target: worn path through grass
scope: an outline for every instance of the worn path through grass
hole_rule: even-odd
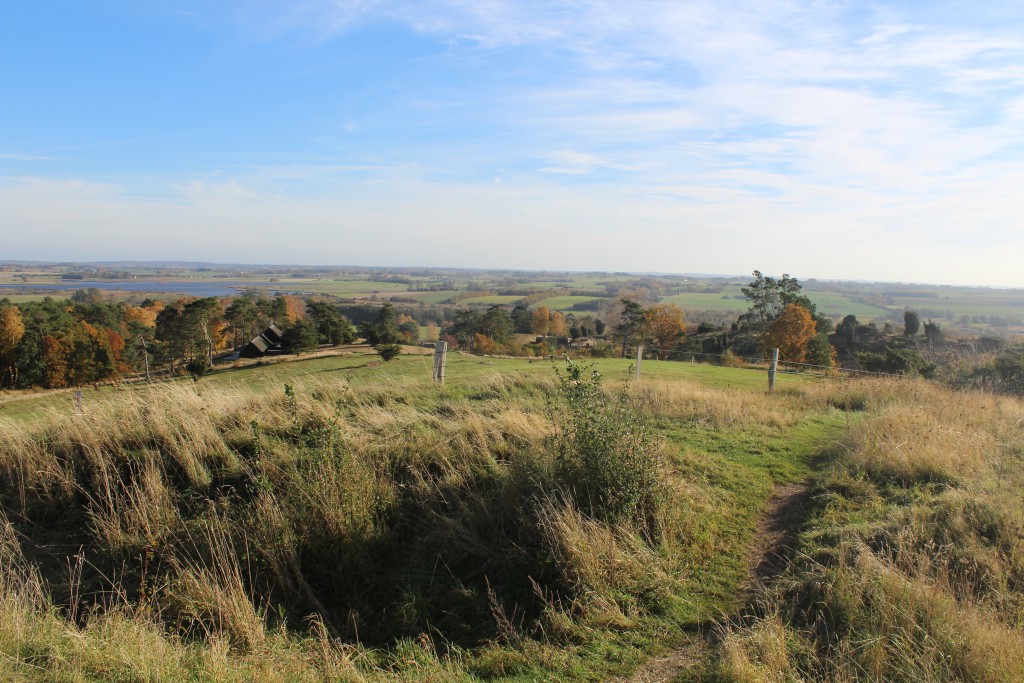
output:
[[[695,518],[696,532],[704,539],[707,555],[694,557],[692,589],[688,597],[693,608],[691,617],[679,623],[679,633],[654,646],[663,651],[640,665],[630,676],[615,679],[621,683],[665,683],[689,679],[690,674],[700,669],[714,652],[714,624],[739,613],[751,600],[759,583],[779,573],[788,564],[796,536],[806,518],[805,502],[808,477],[817,470],[847,426],[847,416],[836,411],[813,414],[789,428],[752,435],[732,431],[704,430],[691,424],[672,431],[672,439],[681,445],[681,473],[703,478],[702,490],[715,492],[711,503],[717,510],[717,515],[706,510]],[[710,456],[706,464],[697,464],[696,452]]]

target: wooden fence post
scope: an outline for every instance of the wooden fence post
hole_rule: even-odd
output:
[[[435,343],[433,370],[433,379],[435,383],[444,384],[447,349],[447,342],[439,341]]]
[[[769,394],[773,393],[775,383],[777,366],[779,357],[779,349],[775,347],[772,351],[771,361],[768,372]]]
[[[638,345],[637,351],[637,355],[635,369],[635,376],[638,377],[641,375],[641,363],[643,355],[643,345]]]

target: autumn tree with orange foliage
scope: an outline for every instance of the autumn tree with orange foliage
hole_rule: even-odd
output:
[[[136,323],[145,327],[152,328],[156,328],[156,318],[158,314],[164,307],[163,302],[154,302],[154,305],[147,307],[140,307],[130,306],[124,309],[123,316],[125,323]]]
[[[15,306],[6,306],[0,309],[0,386],[7,384],[12,386],[16,385],[15,368],[15,349],[25,333],[25,328],[20,309]]]
[[[285,305],[285,314],[288,322],[294,322],[301,319],[305,319],[306,315],[306,307],[305,302],[302,298],[295,295],[281,295],[279,298],[283,300]]]
[[[545,336],[549,333],[550,325],[550,310],[546,307],[541,306],[535,309],[532,314],[532,326],[534,334]]]
[[[555,310],[549,313],[548,335],[555,337],[564,337],[568,335],[568,329],[566,323],[565,316],[560,312]]]
[[[43,385],[47,388],[61,388],[67,386],[67,377],[68,371],[67,358],[69,350],[68,345],[62,338],[44,334],[42,338],[43,346],[43,357],[45,368],[43,379]]]
[[[766,355],[774,348],[779,348],[780,361],[794,363],[804,363],[809,342],[816,335],[816,324],[810,311],[805,307],[795,304],[789,304],[780,315],[769,324],[761,339],[761,346]]]
[[[643,312],[646,319],[646,332],[656,350],[659,359],[664,359],[668,354],[683,338],[685,334],[685,314],[678,306],[669,303],[655,305]]]

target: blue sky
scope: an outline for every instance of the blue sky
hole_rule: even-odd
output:
[[[60,260],[177,259],[214,261],[733,273],[784,272],[809,277],[1024,286],[1024,7],[1017,2],[960,3],[769,0],[758,2],[439,1],[305,0],[295,2],[155,0],[68,3],[33,0],[0,6],[0,258]]]

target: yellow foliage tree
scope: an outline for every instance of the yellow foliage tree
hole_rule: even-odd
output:
[[[283,295],[280,297],[284,300],[286,308],[286,315],[288,322],[294,322],[301,319],[305,319],[306,315],[306,308],[305,303],[302,298],[294,295]]]
[[[548,334],[551,336],[562,337],[567,336],[568,332],[567,326],[565,320],[565,316],[560,312],[556,310],[550,312],[549,317]]]
[[[685,316],[683,310],[673,304],[658,304],[644,311],[648,333],[654,346],[657,350],[659,359],[665,358],[668,352],[680,342],[685,334]]]
[[[495,344],[494,340],[487,336],[480,333],[475,333],[474,335],[473,350],[478,353],[487,354],[493,353],[495,349]]]
[[[159,308],[155,306],[146,308],[140,307],[129,307],[124,310],[124,318],[125,322],[136,322],[146,327],[155,328],[157,315],[163,307],[162,304]]]
[[[68,369],[67,358],[69,351],[67,343],[64,339],[47,335],[43,335],[43,356],[45,365],[44,378],[44,387],[49,388],[59,388],[67,386],[67,377]]]
[[[548,335],[550,326],[550,312],[548,308],[542,306],[535,309],[532,314],[532,328],[535,334],[540,335]]]
[[[25,332],[25,328],[20,310],[15,306],[10,306],[0,309],[0,358],[8,353],[13,351],[20,341]]]
[[[15,349],[24,335],[25,329],[20,309],[15,306],[9,306],[0,309],[0,387],[6,382],[12,385],[15,383],[15,374],[13,369],[15,362]]]
[[[779,316],[769,324],[761,340],[763,350],[767,354],[774,348],[779,348],[781,361],[794,363],[804,363],[806,356],[808,342],[816,335],[816,325],[810,310],[796,304],[789,304]]]

